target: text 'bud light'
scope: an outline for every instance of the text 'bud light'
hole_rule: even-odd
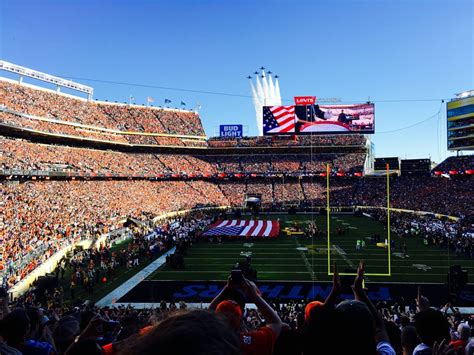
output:
[[[220,137],[239,138],[241,138],[243,134],[243,125],[220,125]]]

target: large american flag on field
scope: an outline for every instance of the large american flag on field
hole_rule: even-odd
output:
[[[221,220],[213,224],[210,229],[203,233],[203,236],[226,236],[249,237],[270,237],[270,238],[278,236],[280,229],[279,221],[265,220],[237,220]]]
[[[264,134],[285,133],[295,133],[295,110],[294,106],[263,106],[263,130]]]

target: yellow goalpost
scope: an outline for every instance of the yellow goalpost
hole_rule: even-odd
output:
[[[366,276],[375,276],[384,277],[391,276],[391,246],[390,223],[390,177],[389,164],[386,164],[386,180],[387,202],[387,208],[386,206],[387,214],[387,246],[388,262],[387,273],[365,273]],[[333,275],[333,272],[331,270],[331,255],[330,228],[330,167],[327,163],[326,172],[326,204],[327,226],[327,268],[328,275]],[[339,275],[345,275],[354,276],[358,273],[345,273],[339,272]]]

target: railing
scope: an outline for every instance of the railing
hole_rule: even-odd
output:
[[[165,137],[180,138],[190,140],[188,141],[198,140],[205,141],[207,137],[206,136],[188,135],[177,134],[163,133],[147,132],[131,131],[123,131],[102,127],[83,124],[79,123],[60,120],[51,118],[41,117],[36,116],[27,114],[6,108],[5,106],[0,106],[0,111],[2,111],[26,119],[34,120],[58,124],[61,125],[71,126],[77,128],[87,129],[100,132],[106,133],[110,133],[118,135],[138,135],[142,136]]]
[[[224,179],[233,178],[237,179],[244,178],[271,178],[302,177],[315,177],[322,176],[323,171],[307,171],[303,170],[290,172],[286,171],[270,170],[263,172],[248,171],[207,173],[191,173],[183,172],[179,173],[171,172],[166,172],[150,174],[127,174],[82,172],[74,171],[70,169],[64,170],[54,169],[56,170],[45,170],[9,169],[0,169],[0,176],[39,177],[58,177],[73,178],[102,179],[115,178],[122,179],[126,178],[135,179],[162,180],[177,179],[181,179],[185,180],[190,179]],[[360,177],[361,170],[350,168],[355,173],[349,172],[345,173],[337,172],[331,172],[331,176],[337,177],[348,176],[355,176]]]

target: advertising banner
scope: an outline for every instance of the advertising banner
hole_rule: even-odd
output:
[[[243,125],[237,124],[235,125],[220,125],[220,137],[237,138],[241,138],[243,135]]]
[[[121,303],[158,303],[163,300],[170,302],[210,302],[224,288],[225,282],[211,281],[174,281],[144,280],[117,301]],[[308,282],[262,281],[257,283],[259,289],[265,299],[283,302],[290,300],[316,300],[323,301],[331,291],[332,286],[331,282]],[[374,302],[382,301],[403,302],[414,299],[417,293],[418,284],[380,283],[366,283],[368,296]],[[449,295],[449,290],[447,284],[423,284],[422,289],[423,295],[427,296],[432,305],[441,305],[447,302]],[[471,306],[474,301],[474,285],[467,285],[457,293],[456,306]],[[354,299],[352,289],[342,290],[341,299]]]
[[[295,98],[294,96],[295,104],[296,105],[314,105],[316,102],[316,96],[296,96]]]

